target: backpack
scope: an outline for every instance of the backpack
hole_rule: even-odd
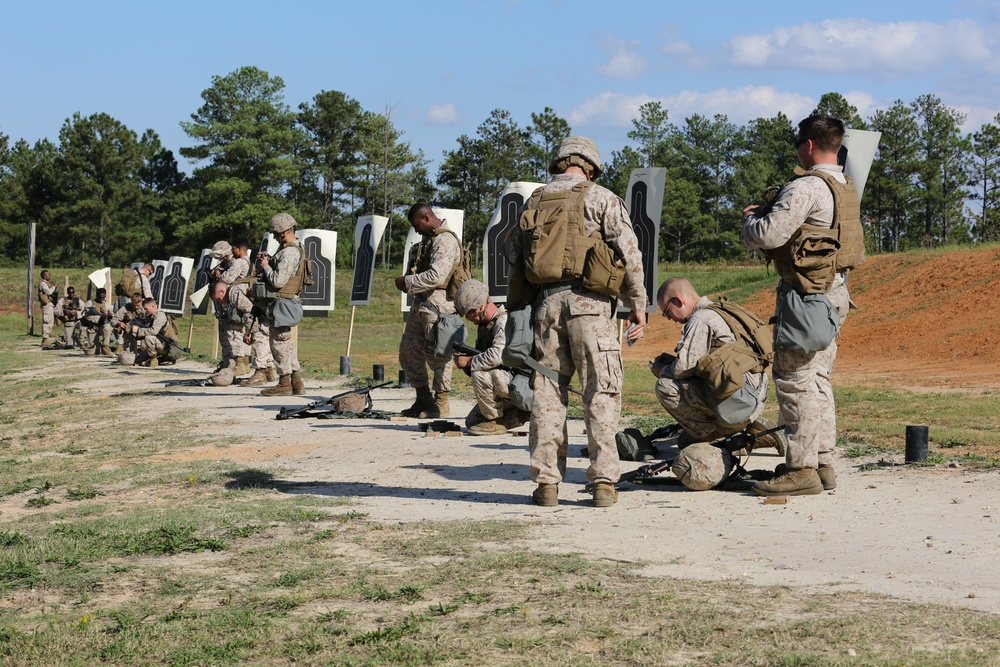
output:
[[[137,271],[129,267],[123,269],[120,279],[114,288],[115,295],[121,297],[130,297],[135,290],[136,282],[138,281],[139,275]]]
[[[466,281],[472,278],[472,268],[471,243],[463,245],[461,240],[455,232],[451,230],[439,227],[431,233],[436,236],[442,233],[449,233],[453,235],[458,243],[460,252],[459,257],[448,276],[445,288],[447,299],[452,300],[459,287]]]
[[[696,363],[695,375],[703,380],[716,397],[720,399],[729,398],[744,386],[746,372],[763,372],[773,360],[773,335],[768,325],[754,314],[722,297],[708,307],[719,314],[736,337],[736,341],[719,345]]]
[[[544,187],[535,189],[519,219],[519,227],[523,240],[525,279],[532,285],[537,286],[580,279],[586,289],[614,297],[618,296],[625,272],[624,262],[598,232],[586,237],[584,225],[584,201],[593,182],[586,181],[575,185],[571,190],[547,191]]]

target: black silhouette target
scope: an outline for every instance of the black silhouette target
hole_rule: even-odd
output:
[[[644,286],[649,304],[655,303],[655,284],[657,276],[657,231],[655,222],[650,218],[647,212],[648,194],[648,184],[642,181],[638,181],[632,186],[630,206],[630,218],[643,260],[644,278]]]
[[[373,229],[370,221],[364,225],[356,252],[354,272],[350,299],[351,305],[364,305],[370,302],[370,296],[375,254],[372,242]]]

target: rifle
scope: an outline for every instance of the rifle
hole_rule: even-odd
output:
[[[758,433],[750,434],[742,431],[717,441],[710,443],[711,445],[727,451],[731,454],[745,448],[758,438],[785,429],[783,424]],[[625,481],[632,482],[653,477],[670,468],[676,459],[668,459],[657,463],[646,465],[621,475],[619,481]]]
[[[179,343],[168,338],[162,333],[157,333],[156,336],[159,341],[166,347],[167,353],[175,363],[184,357],[184,350],[179,344]]]
[[[276,417],[277,420],[284,420],[292,417],[309,416],[304,413],[326,406],[331,406],[335,401],[352,394],[357,394],[368,395],[373,389],[385,387],[392,384],[392,381],[387,381],[380,384],[367,387],[359,388],[340,393],[330,398],[314,402],[302,407],[291,409],[282,407]]]
[[[482,353],[482,351],[470,346],[456,342],[452,344],[453,350],[468,356],[475,356]],[[533,372],[531,369],[523,367],[516,368],[512,368],[505,365],[500,365],[497,367],[516,375],[523,375],[530,378]],[[568,391],[581,396],[581,392],[568,385],[566,387]],[[467,375],[471,375],[471,371],[467,369],[463,369]]]
[[[484,352],[466,344],[456,342],[452,345],[454,352],[467,356],[475,356]],[[498,368],[509,372],[513,374],[518,374],[527,376],[531,376],[531,371],[526,368],[513,368],[503,365],[499,365]],[[470,369],[463,369],[467,375],[471,375]]]

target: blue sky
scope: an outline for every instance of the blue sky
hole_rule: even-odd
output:
[[[139,134],[152,127],[172,151],[192,144],[178,125],[196,111],[212,78],[251,64],[285,80],[285,100],[293,109],[323,90],[341,90],[372,112],[392,108],[391,118],[407,140],[436,164],[461,134],[472,135],[494,108],[507,109],[522,126],[547,105],[569,121],[574,132],[594,137],[605,158],[625,145],[639,106],[651,100],[661,100],[675,124],[692,114],[725,114],[736,124],[782,111],[795,121],[809,113],[824,92],[840,92],[866,116],[877,109],[930,92],[969,116],[964,129],[972,132],[1000,112],[1000,1],[874,1],[866,3],[605,1],[517,0],[318,2],[189,2],[4,2],[0,50],[0,133],[33,142],[46,136],[57,143],[60,126],[73,113],[107,112]],[[183,169],[192,166],[177,154]]]

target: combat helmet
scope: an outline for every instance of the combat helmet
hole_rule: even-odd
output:
[[[594,170],[593,178],[599,177],[603,172],[603,166],[598,149],[592,140],[582,135],[574,135],[564,138],[553,155],[549,167],[550,173],[559,173],[565,169],[559,165],[565,160],[574,156],[582,158],[592,166]]]
[[[724,482],[731,472],[733,467],[733,461],[730,453],[709,443],[696,443],[683,448],[671,467],[671,471],[682,483],[686,487],[693,490],[705,490],[713,488]]]
[[[487,287],[480,281],[473,279],[469,279],[462,283],[457,290],[453,299],[455,307],[457,313],[463,316],[484,306],[489,298]]]
[[[211,255],[214,259],[218,259],[220,260],[232,254],[232,246],[226,241],[222,240],[215,243],[212,248]]]
[[[290,214],[284,213],[279,213],[272,217],[269,223],[268,230],[271,233],[277,233],[284,232],[297,226],[295,219]]]

